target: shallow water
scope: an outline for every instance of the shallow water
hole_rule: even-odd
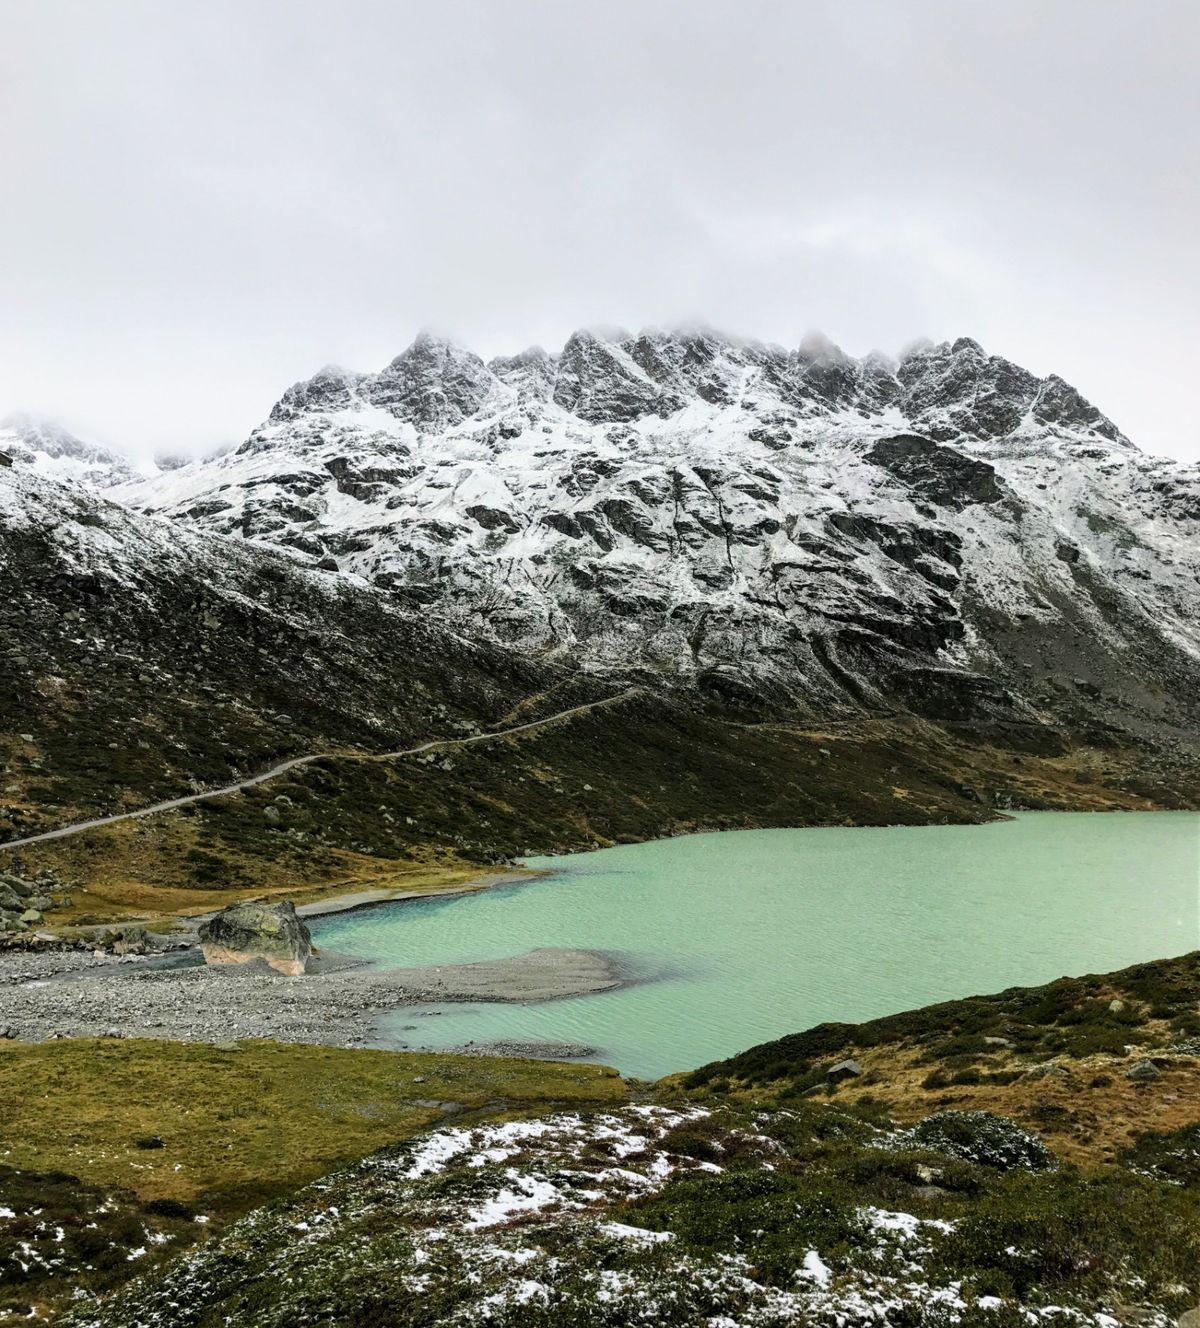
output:
[[[1200,815],[1189,813],[1092,814],[1024,813],[1007,822],[978,826],[770,830],[698,835],[557,858],[529,859],[529,865],[554,872],[548,879],[457,898],[401,903],[320,919],[313,928],[318,944],[388,967],[497,958],[545,945],[614,951],[642,980],[615,992],[536,1005],[453,1005],[401,1010],[380,1025],[384,1043],[437,1048],[501,1039],[570,1041],[597,1048],[597,1059],[644,1078],[692,1067],[825,1020],[857,1021],[929,1003],[1184,953],[1200,945]]]

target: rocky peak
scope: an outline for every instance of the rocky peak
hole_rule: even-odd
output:
[[[620,340],[608,340],[596,332],[584,330],[575,333],[568,339],[559,361],[553,401],[589,423],[633,421],[645,415],[657,414],[665,398],[662,389],[626,349]]]
[[[458,424],[481,409],[490,400],[503,394],[502,386],[480,357],[449,340],[423,331],[415,341],[380,373],[363,381],[363,395],[371,403],[425,431],[438,431]]]
[[[1002,357],[988,355],[974,339],[963,337],[954,342],[925,346],[903,357],[896,374],[904,392],[899,400],[906,417],[940,442],[964,435],[981,440],[997,438],[1018,430],[1041,386],[1037,377]]]
[[[795,356],[797,386],[802,393],[831,408],[840,408],[856,404],[861,394],[863,370],[861,364],[848,355],[825,334],[815,331],[809,333],[802,339]]]
[[[697,397],[713,405],[725,405],[735,400],[747,360],[745,350],[730,339],[708,329],[700,331],[645,331],[625,343],[625,348],[635,363],[663,390],[659,405],[660,413],[666,413]]]
[[[487,367],[496,378],[516,392],[519,404],[548,400],[553,396],[556,372],[556,358],[551,356],[541,346],[533,346],[513,356],[496,358],[489,362]]]
[[[367,376],[331,364],[321,369],[310,379],[297,383],[287,390],[272,410],[270,417],[271,423],[282,423],[312,411],[334,411],[352,406],[358,399],[358,388]]]
[[[280,425],[350,409],[375,407],[429,435],[457,427],[473,417],[500,414],[515,407],[530,416],[550,402],[586,424],[627,424],[645,418],[665,418],[696,402],[718,409],[741,402],[744,409],[784,409],[806,419],[855,416],[869,419],[894,410],[914,429],[942,442],[990,443],[1020,434],[1022,440],[1049,432],[1128,445],[1118,429],[1076,391],[1055,375],[1043,380],[1001,356],[989,354],[974,338],[914,343],[895,361],[877,352],[857,360],[821,332],[808,333],[793,350],[730,337],[708,328],[643,331],[636,335],[620,330],[582,329],[572,334],[558,356],[537,347],[485,363],[476,354],[444,338],[424,331],[380,373],[371,375],[330,367],[289,389],[273,410],[268,424]],[[253,447],[275,446],[277,429],[250,440]]]
[[[1056,375],[1052,374],[1040,384],[1030,410],[1033,420],[1042,425],[1059,426],[1075,430],[1095,433],[1111,441],[1131,446],[1118,428],[1073,387]]]

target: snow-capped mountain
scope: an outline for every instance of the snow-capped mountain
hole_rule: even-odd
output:
[[[731,698],[769,700],[816,714],[900,706],[942,719],[1031,724],[1047,718],[1092,724],[1099,715],[1185,731],[1200,678],[1200,471],[1139,454],[1111,421],[1058,377],[1039,378],[967,339],[912,348],[895,363],[875,354],[858,361],[815,335],[793,351],[707,332],[582,333],[553,356],[537,348],[491,362],[425,333],[378,374],[328,368],[290,389],[236,452],[112,490],[120,501],[221,532],[289,547],[453,621],[463,630],[600,668],[641,669]]]
[[[107,448],[81,440],[55,421],[30,414],[14,413],[0,420],[0,466],[6,463],[32,467],[40,473],[61,480],[77,480],[101,489],[132,480],[137,473],[128,459]]]

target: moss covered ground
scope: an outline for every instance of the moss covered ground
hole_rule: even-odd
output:
[[[27,1306],[60,1303],[77,1286],[107,1286],[195,1240],[216,1233],[249,1209],[286,1194],[340,1165],[443,1121],[479,1119],[577,1105],[614,1105],[625,1100],[627,1089],[615,1072],[601,1067],[518,1060],[396,1053],[248,1041],[215,1046],[146,1040],[65,1039],[36,1044],[0,1041],[0,1212],[11,1209],[12,1219],[0,1222],[0,1322]],[[122,1249],[119,1259],[97,1255],[97,1231],[104,1236],[104,1249]],[[22,1242],[38,1248],[41,1230],[41,1255],[19,1259]],[[125,1256],[143,1247],[135,1268]]]

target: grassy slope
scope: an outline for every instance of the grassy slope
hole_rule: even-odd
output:
[[[461,883],[480,865],[523,853],[578,849],[699,829],[824,824],[879,824],[980,821],[1004,806],[1096,809],[1149,807],[1186,801],[1186,791],[1133,779],[1113,754],[1022,755],[964,740],[947,730],[917,721],[874,721],[816,729],[779,723],[737,724],[650,695],[522,735],[421,757],[382,761],[353,756],[327,759],[244,793],[148,820],[129,822],[27,849],[22,855],[33,868],[49,867],[87,887],[55,922],[143,913],[200,911],[236,894],[337,892],[370,888],[421,889]]]
[[[633,1146],[613,1147],[619,1110],[559,1145],[538,1136],[490,1161],[472,1148],[418,1182],[403,1180],[407,1149],[388,1148],[372,1163],[344,1170],[254,1215],[203,1250],[189,1266],[165,1267],[107,1310],[85,1311],[82,1323],[214,1326],[231,1320],[246,1328],[333,1321],[351,1328],[406,1328],[487,1318],[505,1328],[677,1328],[718,1318],[753,1325],[871,1321],[906,1328],[1015,1328],[1049,1305],[1069,1308],[1063,1324],[1098,1324],[1101,1311],[1122,1323],[1164,1328],[1200,1299],[1200,1048],[1196,1036],[1200,955],[930,1007],[861,1025],[825,1025],[656,1086],[657,1102],[690,1115],[656,1133],[644,1116],[633,1120]],[[559,1187],[572,1202],[526,1213],[479,1236],[464,1228],[463,1213],[492,1195],[521,1190],[524,1175]],[[870,1065],[866,1077],[825,1093],[807,1093],[814,1073],[849,1051]],[[924,1076],[979,1075],[913,1097],[905,1058],[914,1055]],[[1116,1118],[1064,1129],[1058,1108],[1065,1086],[1077,1114],[1095,1107]],[[1158,1079],[1126,1081],[1123,1072],[1143,1054],[1164,1061]],[[671,1235],[661,1244],[615,1236],[602,1225],[611,1222]],[[911,1238],[879,1224],[872,1210],[910,1215]],[[1026,1127],[983,1114],[942,1117],[945,1108],[1007,1111]],[[806,1274],[814,1251],[830,1275],[828,1287]],[[1068,1078],[1031,1072],[1049,1059],[1064,1066]],[[1011,1051],[980,1040],[998,1035],[1016,1044]],[[657,1180],[629,1185],[622,1179],[638,1171]]]
[[[1044,1134],[1062,1156],[1090,1166],[1112,1160],[1139,1132],[1177,1128],[1200,1120],[1200,951],[1176,959],[1134,966],[1116,973],[1061,979],[1048,985],[939,1004],[859,1024],[826,1024],[759,1046],[670,1081],[682,1090],[752,1103],[790,1103],[818,1096],[858,1107],[883,1110],[900,1120],[913,1121],[937,1110],[986,1108],[1007,1115]],[[829,1086],[826,1069],[847,1057],[859,1062],[863,1076]],[[1150,1081],[1130,1080],[1125,1073],[1134,1062],[1158,1056],[1158,1075]],[[1190,1055],[1171,1049],[1191,1046]]]
[[[87,1220],[99,1220],[107,1244],[150,1250],[146,1258],[158,1258],[202,1236],[215,1234],[248,1209],[294,1190],[331,1169],[446,1119],[481,1119],[563,1106],[616,1104],[627,1095],[623,1080],[604,1067],[246,1042],[224,1048],[142,1040],[62,1040],[36,1044],[0,1042],[0,1208],[13,1208],[17,1219],[0,1225],[0,1319],[25,1305],[59,1302],[76,1285],[105,1287],[138,1270],[104,1256],[87,1230]],[[16,1276],[11,1257],[37,1230],[66,1229],[67,1274]],[[156,1246],[153,1232],[169,1234],[170,1242]]]

